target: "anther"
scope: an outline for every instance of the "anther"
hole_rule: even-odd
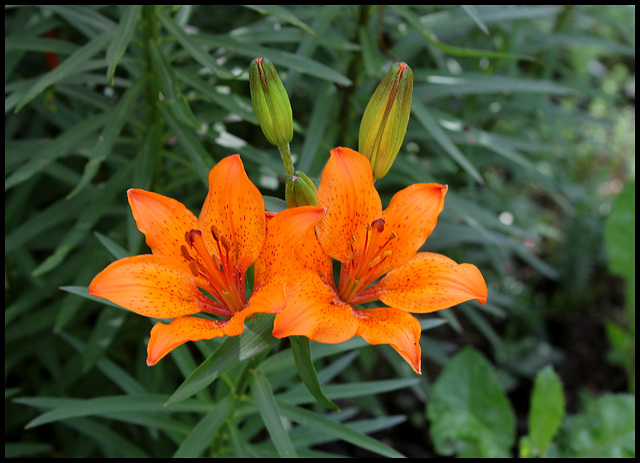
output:
[[[182,256],[188,261],[192,261],[192,258],[189,253],[186,247],[187,246],[181,245],[180,249],[181,251]]]
[[[214,225],[211,226],[211,231],[213,236],[216,241],[219,241],[220,239],[220,233],[216,226]]]
[[[224,235],[220,237],[220,242],[223,248],[224,248],[228,253],[231,248],[231,246],[229,242]]]
[[[375,220],[371,223],[371,226],[377,230],[380,234],[383,230],[384,232],[385,223],[384,219],[380,218]]]
[[[198,277],[200,274],[198,268],[196,264],[193,260],[190,260],[188,265],[190,270],[194,277]]]

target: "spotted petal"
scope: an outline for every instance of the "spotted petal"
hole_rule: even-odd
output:
[[[205,201],[199,217],[199,227],[204,236],[211,237],[211,230],[214,225],[219,232],[229,242],[231,258],[236,269],[243,275],[258,257],[265,238],[265,214],[264,201],[260,192],[248,178],[239,155],[232,155],[221,160],[209,173],[209,192]],[[211,248],[212,254],[217,254],[217,250]],[[213,239],[208,239],[208,245],[213,243]]]
[[[487,300],[487,289],[484,279],[477,267],[471,264],[458,264],[444,255],[432,253],[418,253],[414,258],[404,265],[388,273],[373,289],[381,301],[388,305],[404,310],[417,313],[426,313],[448,308],[466,301],[475,299],[483,305]]]
[[[112,263],[95,277],[89,287],[89,294],[109,300],[141,315],[157,318],[173,318],[197,313],[201,311],[214,311],[218,309],[211,300],[199,291],[194,278],[187,266],[176,260],[165,256],[141,255],[121,259]]]

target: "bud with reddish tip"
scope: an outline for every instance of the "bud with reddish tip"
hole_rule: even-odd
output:
[[[361,123],[359,137],[359,152],[368,157],[372,166],[374,179],[378,179],[387,174],[397,155],[404,139],[410,114],[413,83],[412,69],[405,62],[400,62],[391,67],[375,91],[366,108]]]
[[[250,89],[253,106],[259,122],[265,136],[270,143],[277,146],[287,145],[293,139],[293,122],[291,105],[286,91],[272,63],[264,57],[258,57],[252,61],[249,70]]]
[[[287,205],[289,207],[310,206],[317,206],[317,190],[315,185],[311,179],[303,172],[296,172],[292,175],[287,177],[286,182],[286,189],[285,193]]]

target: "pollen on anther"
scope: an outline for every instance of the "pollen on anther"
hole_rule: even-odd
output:
[[[182,256],[188,261],[191,261],[192,259],[186,247],[187,246],[181,245],[180,249],[181,251]]]
[[[380,234],[383,230],[384,232],[385,223],[384,219],[380,218],[375,220],[371,223],[372,228],[373,227],[375,227],[376,231],[378,231]]]

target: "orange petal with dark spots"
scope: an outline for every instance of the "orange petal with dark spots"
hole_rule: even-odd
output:
[[[314,226],[325,214],[325,209],[313,206],[305,206],[282,210],[268,221],[265,241],[260,255],[254,266],[254,288],[259,288],[268,280],[278,274],[294,273],[305,264],[296,258],[295,251],[297,247],[302,245],[303,241],[313,242],[315,238]],[[325,266],[331,270],[331,264],[329,258],[319,249],[315,249],[319,252],[315,259],[322,259]]]
[[[352,257],[353,248],[361,252],[364,246],[367,225],[382,216],[382,208],[380,198],[374,187],[371,165],[368,159],[361,154],[351,149],[339,147],[332,150],[330,158],[323,171],[317,194],[318,206],[327,208],[327,214],[316,226],[318,238],[325,252],[333,258],[341,262],[345,262]]]
[[[447,189],[444,185],[431,183],[427,184],[414,184],[396,193],[385,210],[382,216],[385,222],[384,230],[378,242],[387,244],[384,249],[391,251],[390,255],[382,262],[375,273],[376,278],[403,264],[413,257],[424,243],[435,227],[439,215],[444,207],[444,200]]]
[[[89,286],[89,294],[106,299],[125,308],[142,315],[157,318],[173,318],[185,315],[194,314],[208,309],[212,301],[199,291],[194,278],[187,266],[175,260],[165,256],[147,255],[141,255],[121,259],[112,263],[95,277]]]
[[[314,341],[332,344],[343,342],[352,338],[358,330],[358,322],[350,305],[343,303],[331,288],[323,283],[319,276],[314,272],[299,272],[296,283],[287,286],[285,291],[287,300],[286,308],[275,317],[273,335],[279,338],[296,335],[305,336]]]
[[[189,341],[196,341],[223,336],[235,336],[241,334],[244,328],[242,322],[235,321],[233,316],[231,320],[215,320],[193,317],[178,317],[169,324],[159,322],[152,328],[149,341],[147,348],[147,365],[152,366],[154,365],[174,349]]]
[[[173,257],[182,260],[180,247],[185,244],[185,233],[198,227],[198,221],[195,215],[177,200],[155,193],[139,189],[130,189],[127,193],[132,212],[138,228],[145,235],[147,243],[154,255],[161,255]]]
[[[265,210],[264,201],[260,192],[254,184],[248,178],[239,155],[232,155],[223,159],[214,166],[209,174],[209,192],[206,198],[199,217],[199,227],[206,239],[208,245],[215,243],[211,234],[211,227],[215,226],[221,236],[225,238],[230,246],[230,258],[235,268],[243,275],[255,261],[261,250],[265,237]],[[216,249],[211,253],[218,254]]]
[[[432,253],[419,253],[404,265],[388,273],[373,289],[381,301],[388,305],[407,311],[418,313],[426,313],[448,308],[466,301],[475,299],[483,305],[487,300],[487,287],[482,275],[476,266],[471,264],[458,264],[444,255]]]
[[[387,344],[395,349],[417,374],[421,374],[421,348],[419,343],[421,328],[419,321],[414,317],[406,312],[390,307],[379,307],[381,308],[354,309],[358,319],[358,330],[356,334],[372,345]]]

